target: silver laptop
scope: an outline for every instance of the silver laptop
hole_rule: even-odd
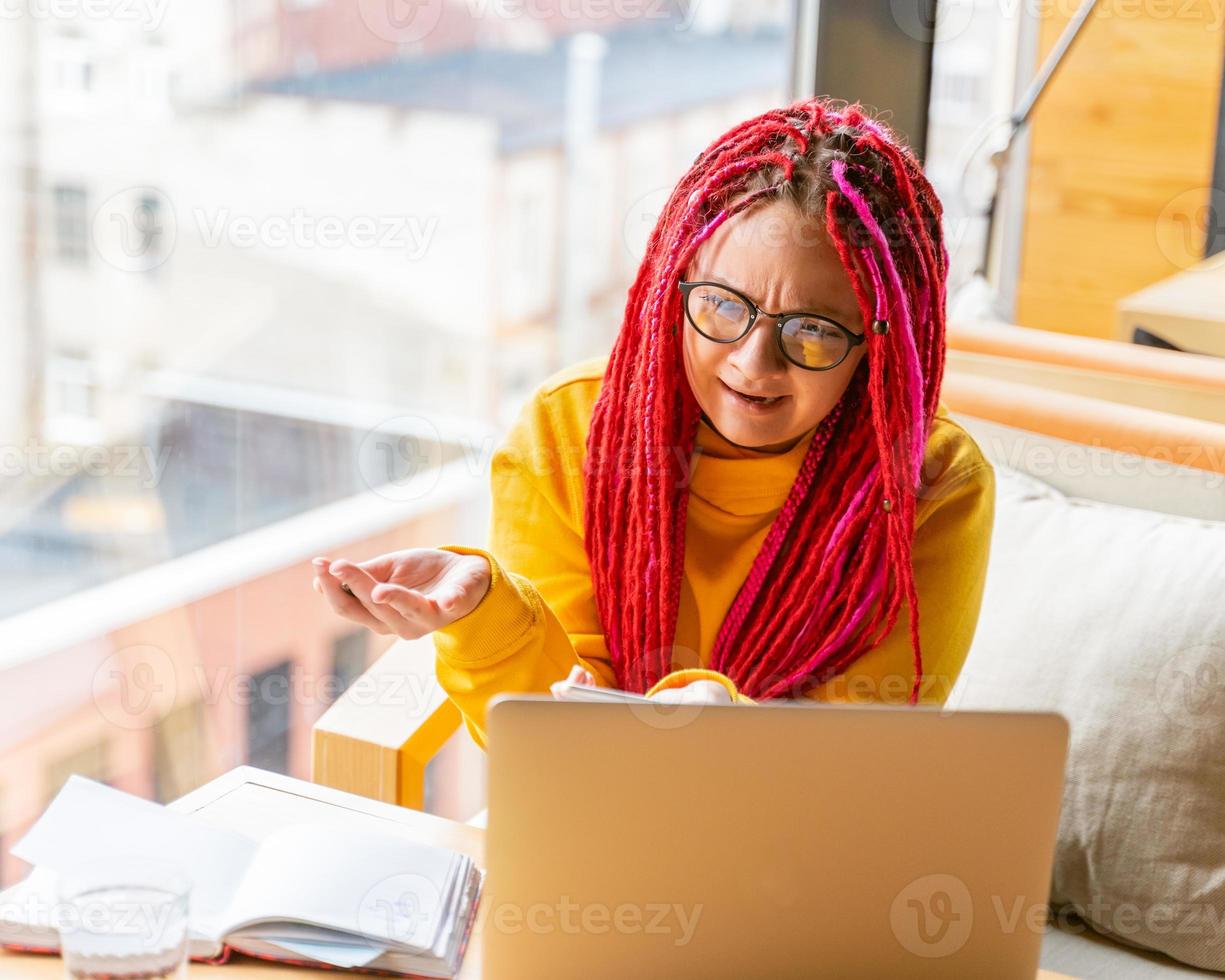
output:
[[[1061,797],[1068,728],[1062,716],[1040,713],[949,712],[934,708],[852,707],[784,703],[757,707],[570,703],[532,695],[496,698],[488,717],[489,786],[488,875],[481,919],[484,978],[613,978],[971,978],[1033,980],[1037,972]]]

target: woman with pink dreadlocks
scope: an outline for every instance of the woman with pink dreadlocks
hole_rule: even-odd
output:
[[[315,585],[337,612],[384,634],[411,638],[434,633],[438,677],[483,744],[485,705],[498,692],[546,692],[565,678],[676,700],[734,701],[797,698],[856,703],[942,703],[968,652],[981,604],[993,519],[994,473],[979,449],[939,401],[944,364],[947,258],[938,200],[910,150],[859,106],[811,98],[749,119],[710,144],[678,182],[653,230],[610,355],[563,369],[539,387],[492,460],[493,508],[490,547],[411,548],[358,563],[317,558]]]

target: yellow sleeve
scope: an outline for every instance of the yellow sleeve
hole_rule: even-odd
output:
[[[602,684],[613,686],[614,678],[595,602],[581,526],[581,471],[583,427],[570,420],[558,424],[553,418],[545,395],[530,400],[491,462],[490,546],[487,550],[446,545],[442,550],[483,555],[491,561],[492,579],[485,597],[467,616],[433,633],[438,681],[462,712],[475,741],[484,746],[485,710],[490,699],[499,692],[548,692],[550,683],[563,679],[576,664],[588,668]]]
[[[985,582],[994,516],[995,477],[992,465],[980,456],[976,461],[925,490],[918,503],[912,558],[919,609],[919,626],[924,675],[919,692],[919,703],[940,705],[947,699],[968,654],[978,621]],[[810,698],[833,703],[907,703],[914,678],[909,609],[905,602],[894,627],[881,641],[842,673],[809,691]]]

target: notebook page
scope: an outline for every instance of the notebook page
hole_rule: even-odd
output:
[[[334,827],[316,824],[298,824],[277,830],[263,840],[231,905],[228,926],[232,932],[262,921],[304,922],[371,938],[390,947],[431,949],[452,925],[444,915],[462,857],[451,850],[421,844],[395,833],[364,830],[360,835],[339,833]]]
[[[272,935],[260,937],[265,941],[273,944],[287,951],[292,956],[315,960],[345,969],[365,966],[386,953],[386,947],[358,941],[343,944]]]
[[[156,804],[75,774],[69,779],[40,818],[11,851],[13,855],[36,866],[63,873],[88,860],[128,856],[166,861],[178,865],[192,880],[189,917],[192,931],[215,940],[222,936],[230,902],[257,849],[256,843],[238,834],[208,826]]]
[[[396,832],[407,830],[413,840],[470,855],[479,854],[485,833],[480,829],[420,812],[358,796],[280,774],[242,766],[167,805],[167,808],[258,841],[282,827],[297,823],[326,823],[334,826],[338,833],[348,836],[363,834],[368,828]]]
[[[400,956],[413,956],[421,963],[428,963],[430,956],[442,962],[450,959],[463,935],[481,879],[473,864],[464,857],[457,855],[456,865],[450,873],[449,891],[440,898],[439,930],[435,937],[433,947],[422,947],[409,950],[397,946],[390,952]],[[296,937],[325,944],[350,945],[338,938],[346,935],[317,927],[274,922],[252,927],[245,933],[280,944],[280,937]],[[389,889],[386,884],[378,888],[374,903],[380,923],[389,918],[393,906],[401,914],[412,915],[412,907],[405,905],[404,884],[400,876],[393,876],[389,884],[396,885],[398,890]],[[408,889],[414,900],[420,889],[419,884],[410,884]],[[386,952],[389,943],[366,940],[368,944],[379,944]],[[401,928],[392,931],[405,931]]]
[[[560,700],[602,703],[621,703],[657,705],[661,703],[643,695],[612,688],[563,682],[559,682],[555,696]]]

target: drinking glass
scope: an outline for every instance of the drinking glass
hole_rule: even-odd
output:
[[[108,858],[83,864],[62,876],[59,888],[58,926],[66,975],[73,980],[180,980],[187,975],[188,910],[191,885],[189,877],[173,864],[141,859]]]

